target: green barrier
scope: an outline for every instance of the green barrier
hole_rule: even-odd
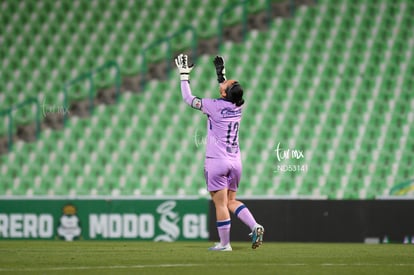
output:
[[[89,109],[90,113],[93,113],[95,92],[96,92],[94,79],[93,78],[94,75],[101,74],[102,72],[112,68],[116,68],[115,85],[115,96],[116,102],[118,102],[120,93],[121,79],[121,73],[120,69],[119,64],[114,61],[110,61],[95,69],[82,74],[64,84],[63,91],[64,89],[64,107],[65,109],[69,108],[68,89],[72,86],[80,82],[89,81],[90,85],[88,95],[89,93]],[[65,112],[64,117],[64,122],[65,126],[68,118],[67,112]]]
[[[196,240],[207,240],[209,236],[208,229],[208,200],[202,199],[189,199],[185,200],[167,199],[139,199],[90,199],[22,200],[0,200],[0,239],[51,239],[71,241],[76,240],[142,240],[161,241]]]
[[[407,195],[412,194],[414,193],[414,179],[410,179],[408,180],[403,182],[396,185],[392,187],[389,193],[390,195],[395,196],[403,196]]]
[[[12,111],[15,110],[21,109],[29,105],[35,104],[36,108],[36,116],[35,120],[36,128],[36,138],[38,138],[40,133],[41,128],[40,125],[40,107],[39,103],[36,98],[28,98],[28,99],[9,108],[0,112],[0,116],[6,116],[9,118],[8,121],[8,131],[7,129],[8,135],[8,147],[9,153],[12,149],[13,143],[13,125],[14,121],[13,118]]]
[[[156,41],[145,48],[141,51],[141,88],[143,89],[145,88],[147,72],[148,71],[147,52],[151,50],[159,48],[164,45],[168,46],[166,50],[164,56],[165,60],[168,60],[167,65],[167,73],[169,73],[171,69],[170,63],[173,53],[173,49],[171,44],[171,40],[175,38],[188,32],[190,32],[192,36],[191,43],[192,55],[192,59],[194,63],[197,58],[197,33],[195,28],[189,25],[185,26],[176,32],[157,41]]]
[[[242,25],[242,29],[243,41],[245,41],[247,35],[248,29],[247,21],[250,13],[248,9],[248,5],[255,2],[253,0],[242,0],[239,2],[232,3],[227,6],[221,11],[219,15],[218,30],[218,42],[219,52],[223,42],[223,33],[225,26],[223,21],[234,13],[236,8],[241,7],[242,9],[242,14],[240,20]],[[291,16],[294,16],[295,10],[297,5],[294,0],[266,0],[265,4],[267,23],[269,25],[271,24],[272,12],[272,3],[280,3],[284,2],[290,4]],[[235,23],[239,24],[238,19]]]
[[[230,13],[232,13],[237,6],[242,6],[242,26],[243,32],[242,30],[243,37],[243,41],[245,40],[247,32],[247,14],[248,16],[247,10],[247,6],[248,0],[244,0],[240,2],[235,4],[230,5],[223,9],[222,11],[219,15],[219,19],[218,28],[219,29],[218,36],[218,44],[220,48],[223,42],[223,34],[224,26],[223,19]]]

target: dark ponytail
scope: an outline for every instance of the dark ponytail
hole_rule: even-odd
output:
[[[243,94],[243,90],[240,84],[236,81],[231,86],[226,89],[227,98],[238,107],[244,104]]]
[[[243,98],[239,99],[237,102],[233,102],[235,103],[237,107],[242,106],[244,103],[245,102]]]

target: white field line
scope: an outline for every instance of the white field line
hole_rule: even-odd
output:
[[[0,272],[28,272],[51,271],[59,271],[82,270],[100,270],[131,269],[144,269],[161,268],[182,267],[186,268],[189,267],[216,266],[220,266],[223,264],[205,264],[201,263],[189,264],[179,263],[177,264],[165,264],[143,265],[124,265],[102,266],[64,266],[60,267],[28,268],[0,268]],[[397,267],[414,266],[414,263],[393,263],[389,264],[375,263],[353,263],[349,264],[345,263],[321,263],[317,264],[301,263],[266,263],[262,266],[289,266],[293,267],[298,266],[305,266],[338,267],[361,267],[384,266]],[[231,264],[227,263],[226,266],[240,266],[252,265],[247,263],[245,264]]]
[[[76,270],[86,270],[109,269],[131,269],[154,268],[160,268],[183,267],[192,267],[201,266],[205,264],[158,264],[156,265],[125,265],[103,266],[64,266],[60,267],[30,268],[0,268],[0,272],[25,271],[29,272],[32,271],[55,271]]]

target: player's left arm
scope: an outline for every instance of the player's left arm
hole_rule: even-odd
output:
[[[186,55],[180,54],[175,60],[175,62],[180,74],[181,84],[181,90],[182,96],[184,101],[193,108],[196,109],[201,110],[202,106],[202,99],[193,95],[192,94],[191,88],[189,82],[189,77],[190,73],[194,66],[193,64],[189,65],[188,64],[188,56]]]
[[[202,109],[202,99],[196,96],[192,95],[192,94],[189,82],[188,80],[181,80],[181,91],[183,99],[185,102],[186,103],[192,107],[192,108],[200,110]]]

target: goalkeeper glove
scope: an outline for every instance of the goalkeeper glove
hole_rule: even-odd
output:
[[[183,80],[189,80],[189,75],[192,70],[194,66],[194,64],[188,65],[188,56],[186,55],[180,54],[176,59],[175,57],[175,62],[180,74],[180,79]]]
[[[215,66],[216,70],[217,77],[218,83],[223,83],[226,79],[225,74],[224,59],[220,56],[216,56],[213,62]]]

